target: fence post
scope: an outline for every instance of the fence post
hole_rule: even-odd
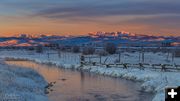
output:
[[[101,54],[100,57],[100,65],[101,63],[102,60],[101,59]]]
[[[47,53],[48,57],[48,60],[50,58],[49,53]]]
[[[61,58],[61,53],[59,49],[58,52],[58,57]]]
[[[121,61],[121,52],[119,52],[119,64]]]
[[[144,49],[142,47],[142,63],[144,63]]]
[[[139,64],[141,60],[141,52],[139,50]]]
[[[167,60],[169,60],[169,49],[168,51]]]
[[[173,49],[172,54],[172,64],[174,62],[174,58],[175,54]]]
[[[80,58],[81,68],[84,64],[85,58],[82,54]]]

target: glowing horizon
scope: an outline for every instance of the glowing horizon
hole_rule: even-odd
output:
[[[179,26],[180,28],[180,1],[176,0],[173,1],[169,0],[162,1],[160,0],[153,1],[149,0],[133,0],[135,1],[127,0],[121,0],[123,1],[115,0],[111,1],[105,0],[90,0],[92,1],[84,0],[77,0],[76,2],[72,0],[67,1],[65,0],[58,1],[60,0],[33,0],[29,1],[19,0],[2,0],[0,4],[0,36],[11,36],[24,33],[27,34],[38,34],[69,35],[84,35],[90,32],[94,32],[103,31],[108,32],[125,31],[133,33],[151,35],[175,36],[179,36],[180,31]]]

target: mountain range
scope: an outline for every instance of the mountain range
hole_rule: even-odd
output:
[[[134,46],[142,45],[149,46],[158,46],[159,43],[171,43],[173,47],[174,46],[180,46],[180,36],[162,36],[144,35],[133,34],[126,32],[97,32],[95,33],[89,33],[88,35],[78,36],[67,36],[49,35],[43,35],[33,36],[25,34],[20,34],[19,36],[11,37],[0,37],[0,47],[5,47],[14,46],[18,47],[21,46],[25,47],[26,46],[33,46],[49,44],[71,45],[92,45],[96,44],[96,46],[101,46],[105,43],[111,42],[117,45],[121,44],[125,45],[130,44]]]

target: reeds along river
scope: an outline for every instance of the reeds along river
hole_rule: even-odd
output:
[[[53,86],[48,88],[47,90],[50,101],[142,101],[146,100],[147,101],[151,101],[153,97],[153,94],[142,92],[140,89],[140,83],[135,82],[118,78],[113,78],[105,76],[102,76],[90,73],[77,71],[73,70],[69,70],[61,69],[55,66],[45,65],[36,63],[29,61],[6,61],[7,64],[11,65],[15,65],[21,67],[27,68],[31,68],[39,72],[47,81],[48,82],[53,82]]]

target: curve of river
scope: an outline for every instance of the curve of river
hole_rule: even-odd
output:
[[[100,75],[98,75],[86,72],[82,72],[73,70],[70,70],[59,68],[55,66],[40,64],[34,62],[28,61],[7,61],[5,62],[9,65],[13,65],[25,68],[31,68],[35,70],[41,74],[45,79],[48,82],[56,82],[52,88],[51,87],[52,91],[48,94],[50,101],[145,101],[151,101],[153,97],[153,94],[142,92],[140,88],[141,83],[139,83],[131,81],[118,78],[114,78]]]

